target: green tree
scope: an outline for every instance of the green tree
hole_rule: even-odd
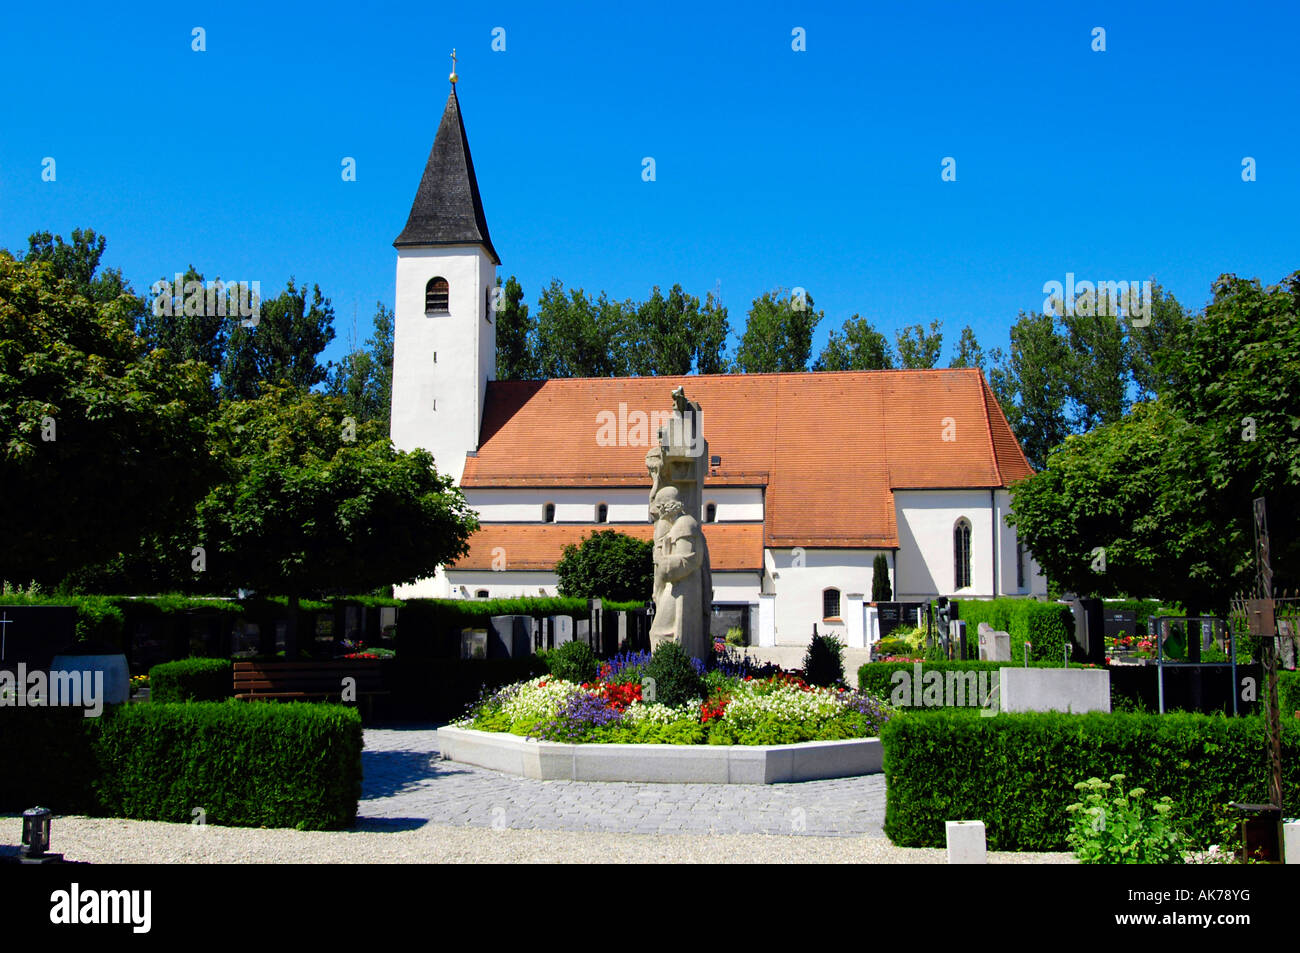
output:
[[[990,384],[1031,465],[1038,470],[1045,466],[1050,450],[1060,444],[1070,432],[1067,408],[1070,359],[1068,346],[1056,330],[1051,314],[1029,314],[1022,312],[1010,332],[1010,354],[1004,357],[997,351],[997,363],[990,368]]]
[[[1161,361],[1168,381],[1166,398],[1185,420],[1203,435],[1203,466],[1196,475],[1196,492],[1211,496],[1225,544],[1237,559],[1234,583],[1239,590],[1249,587],[1252,552],[1251,499],[1266,498],[1272,539],[1272,564],[1278,588],[1293,588],[1300,584],[1300,445],[1300,305],[1300,274],[1299,270],[1272,287],[1230,274],[1221,276],[1213,285],[1213,298],[1203,314],[1189,323],[1176,353],[1167,351]]]
[[[982,371],[987,363],[984,351],[979,345],[973,329],[968,325],[962,328],[957,350],[950,363],[950,368],[978,368]]]
[[[97,304],[107,304],[127,295],[131,300],[126,306],[131,317],[144,311],[144,302],[132,290],[119,269],[99,268],[106,246],[106,238],[91,229],[74,229],[71,233],[72,243],[66,243],[62,237],[53,235],[48,230],[29,235],[27,255],[24,260],[30,263],[43,262],[50,264],[54,277],[71,282],[76,291]]]
[[[394,313],[381,302],[377,302],[373,334],[365,343],[365,349],[355,348],[346,354],[338,364],[331,364],[329,377],[326,383],[326,392],[343,400],[348,415],[360,422],[375,422],[386,436],[390,430]]]
[[[513,274],[503,286],[500,305],[496,309],[497,380],[531,380],[539,377],[536,357],[533,350],[532,339],[535,334],[535,322],[530,320],[528,304],[523,303],[523,289]],[[500,287],[502,282],[498,276],[497,282]]]
[[[1077,303],[1075,312],[1060,318],[1069,352],[1063,368],[1065,388],[1072,410],[1071,426],[1076,433],[1119,420],[1128,408],[1128,347],[1121,318],[1113,304],[1098,304],[1093,295]]]
[[[736,370],[741,373],[797,372],[807,371],[813,332],[825,313],[815,311],[811,293],[801,296],[778,289],[754,300],[735,360]]]
[[[307,286],[298,288],[290,277],[285,291],[275,298],[261,300],[259,315],[232,324],[221,372],[221,393],[223,398],[247,399],[259,395],[263,383],[285,384],[296,387],[309,388],[324,381],[328,371],[318,363],[318,357],[334,337],[333,321],[334,313],[329,299],[324,297],[318,285],[312,287],[309,300]]]
[[[595,531],[578,545],[570,544],[565,547],[561,558],[556,567],[559,595],[583,598],[601,598],[619,601],[648,600],[653,589],[653,544],[613,530]]]
[[[301,597],[332,590],[362,592],[431,576],[439,565],[454,561],[468,551],[468,538],[478,527],[476,516],[450,478],[438,474],[427,451],[397,452],[376,422],[358,424],[354,434],[343,422],[346,412],[342,399],[269,384],[259,398],[223,403],[213,442],[228,470],[197,507],[197,532],[207,555],[206,572],[227,588],[244,587],[288,596],[294,620]]]
[[[241,320],[239,293],[236,286],[222,287],[216,278],[210,294],[203,275],[190,265],[181,277],[179,290],[172,279],[162,278],[153,285],[150,305],[137,320],[138,333],[150,348],[162,348],[182,360],[195,360],[209,368],[210,386],[215,393],[215,375],[223,365],[231,326]],[[251,289],[243,298],[245,305],[253,305]]]
[[[710,291],[706,296],[705,301],[698,313],[698,322],[693,334],[696,351],[696,373],[701,374],[718,374],[727,372],[727,363],[725,349],[730,330],[727,308],[719,303]]]
[[[831,329],[827,343],[811,370],[816,371],[872,370],[891,369],[893,365],[892,351],[887,339],[865,318],[855,314],[844,321],[840,332]]]
[[[942,348],[942,321],[936,320],[931,322],[928,333],[920,324],[903,327],[896,335],[896,345],[900,363],[900,367],[910,369],[924,369],[933,368],[937,365]]]
[[[1137,400],[1148,400],[1167,391],[1175,380],[1182,378],[1184,367],[1184,337],[1189,332],[1193,319],[1192,313],[1181,305],[1175,297],[1153,281],[1149,313],[1144,320],[1150,323],[1137,324],[1130,320],[1128,333],[1129,347],[1130,373],[1135,385]]]
[[[1235,585],[1232,570],[1243,542],[1240,533],[1224,537],[1225,520],[1203,484],[1206,447],[1202,433],[1161,402],[1136,405],[1122,420],[1067,439],[1052,452],[1044,469],[1011,487],[1012,512],[1006,519],[1055,585],[1083,595],[1155,597],[1189,607],[1223,610]]]
[[[604,293],[593,302],[580,288],[566,292],[558,279],[554,279],[542,293],[538,308],[536,355],[541,378],[607,377],[617,375],[620,362],[626,359],[626,349],[619,344],[627,325],[622,304],[608,300]]]
[[[32,580],[51,585],[84,566],[112,558],[135,547],[144,533],[167,530],[183,519],[206,488],[212,462],[205,446],[206,369],[195,362],[178,361],[164,350],[149,350],[133,329],[133,305],[130,294],[102,294],[103,301],[93,301],[77,287],[90,273],[60,280],[57,265],[39,256],[22,262],[0,251],[0,521],[6,539],[0,549],[0,578]]]

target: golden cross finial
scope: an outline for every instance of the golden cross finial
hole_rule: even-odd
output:
[[[451,83],[454,84],[458,81],[458,77],[455,70],[457,57],[455,47],[451,53],[452,65],[452,71],[449,78]]]

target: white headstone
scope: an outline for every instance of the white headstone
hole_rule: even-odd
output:
[[[983,820],[971,821],[946,821],[945,827],[947,850],[947,863],[952,864],[983,864],[987,863],[986,830]]]

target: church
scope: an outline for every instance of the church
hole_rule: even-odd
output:
[[[494,309],[498,255],[490,237],[452,73],[451,91],[405,226],[394,242],[397,258],[391,436],[398,450],[427,449],[440,472],[454,477],[482,523],[465,557],[426,580],[397,588],[398,597],[498,598],[557,594],[554,567],[565,546],[606,528],[649,540],[647,450],[658,442],[654,422],[671,408],[674,388],[700,404],[709,457],[701,519],[711,558],[715,630],[738,624],[756,645],[806,645],[814,626],[858,647],[871,639],[872,566],[877,553],[886,555],[895,601],[1046,594],[1046,580],[1005,521],[1010,506],[1009,485],[1033,472],[980,370],[952,369],[497,381]]]

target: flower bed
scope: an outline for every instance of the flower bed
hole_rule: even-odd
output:
[[[785,672],[768,675],[733,674],[722,668],[704,675],[707,696],[671,706],[652,700],[642,678],[650,656],[631,654],[603,663],[596,681],[576,683],[547,675],[508,685],[481,699],[456,727],[512,734],[546,741],[576,743],[762,745],[877,737],[892,710],[873,696],[842,687],[822,688],[808,685],[800,676]]]

